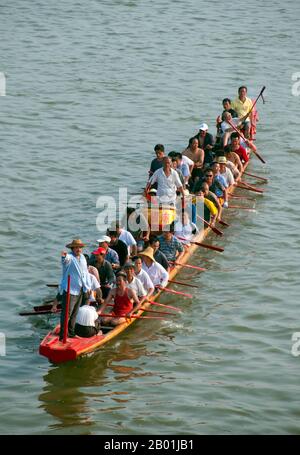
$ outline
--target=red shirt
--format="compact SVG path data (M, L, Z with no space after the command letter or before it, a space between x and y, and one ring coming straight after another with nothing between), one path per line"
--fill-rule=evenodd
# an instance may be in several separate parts
M249 161L249 157L246 150L243 146L240 145L239 149L233 151L236 153L237 153L240 158L243 162L247 162Z
M113 310L114 314L118 317L120 317L124 316L132 310L133 306L133 305L130 298L129 299L127 292L127 288L123 296L117 294L117 290L114 299L114 305Z

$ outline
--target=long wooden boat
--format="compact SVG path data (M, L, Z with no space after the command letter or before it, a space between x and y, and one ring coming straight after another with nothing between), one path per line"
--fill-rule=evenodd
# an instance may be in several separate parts
M135 318L127 321L113 328L109 328L102 333L89 338L84 338L77 336L73 338L67 338L66 344L59 340L59 335L60 327L58 324L53 330L48 333L42 341L39 348L39 353L47 358L52 362L56 364L77 359L79 357L88 354L97 350L105 344L116 337L124 331L139 319ZM194 253L199 247L197 244L192 244L185 253L181 260L181 264L186 264ZM202 242L208 236L211 231L210 227L202 230L195 236L193 241ZM171 270L169 278L171 281L181 271L182 267L179 265ZM152 297L152 301L156 301L163 291L159 291ZM148 309L151 305L149 302L143 305L143 309ZM144 310L140 309L136 316L143 316ZM235 189L234 185L229 191L229 195L233 193ZM250 161L250 159L244 166L243 172L245 171Z

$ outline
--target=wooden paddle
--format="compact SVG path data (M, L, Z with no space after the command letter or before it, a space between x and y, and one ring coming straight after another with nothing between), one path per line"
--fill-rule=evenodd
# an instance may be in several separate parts
M230 125L239 135L246 143L246 138L244 136L236 127L230 120L227 120L227 121ZM253 152L260 160L261 161L265 164L266 163L265 161L258 152L252 149Z
M166 318L158 316L144 316L132 315L129 319L133 318L140 319L166 319ZM122 317L126 318L126 315L122 316L117 316L113 314L108 314L104 313L99 316L101 317L112 317L110 318Z
M222 225L227 227L231 227L229 226L231 225L222 220L217 221Z
M159 306L167 308L172 309L175 311L181 312L183 311L179 308L171 305L168 305L160 303L153 301L148 300L148 303L151 303L149 304Z
M244 210L253 211L255 212L256 210L253 208L241 206L235 205L231 205L227 208L230 209L240 209Z
M198 286L196 285L194 285L178 281L172 280L168 280L169 283L173 283L189 287L198 288Z
M254 174L244 171L244 174L251 177L255 178L262 181L266 183L268 183L268 179L260 176L258 176Z
M263 194L264 190L260 189L247 185L245 185L245 184L241 182L236 185L236 187L247 190L255 192L261 194Z
M248 113L242 120L244 121L249 117L253 110L259 98L262 97L264 103L263 93L266 87L264 86L263 86L259 94L253 103L252 107Z
M201 246L208 249L214 250L219 252L223 252L224 250L224 248L214 246L205 244L201 242L191 241L189 241L190 243L195 244L199 246ZM184 238L180 238L179 236L176 237L179 239L185 240Z
M19 315L22 316L36 315L51 314L60 313L61 311L61 309L58 309L54 311L48 310L42 310L36 311L20 312Z
M158 289L167 293L169 293L177 295L181 295L185 297L191 298L194 297L190 294L177 291L166 288L164 288L160 286L156 286L155 285L156 289Z
M172 261L169 261L169 263L183 267L190 268L200 271L206 271L206 269L201 267L196 266L188 264L184 264Z
M223 234L223 232L215 227L210 223L208 222L197 214L197 218L199 219L209 227L211 228L213 232L220 236L224 235Z

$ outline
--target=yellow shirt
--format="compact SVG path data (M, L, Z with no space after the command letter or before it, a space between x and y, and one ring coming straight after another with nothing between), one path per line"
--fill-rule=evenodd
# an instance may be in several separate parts
M212 216L213 214L213 216L217 215L218 211L216 207L213 202L212 203L209 199L205 198L204 197L204 202L206 206L209 210Z
M250 98L246 97L245 101L243 102L238 98L235 99L232 103L232 109L234 109L237 113L239 117L239 118L243 117L248 114L248 113L251 109L253 105L252 101Z

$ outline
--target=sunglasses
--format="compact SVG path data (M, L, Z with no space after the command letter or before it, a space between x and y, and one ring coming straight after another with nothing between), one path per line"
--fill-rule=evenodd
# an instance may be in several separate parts
M205 175L205 177L213 177L213 174L208 174L210 175Z

